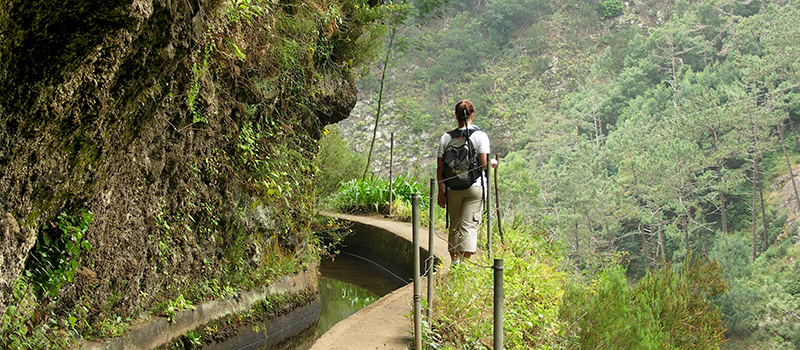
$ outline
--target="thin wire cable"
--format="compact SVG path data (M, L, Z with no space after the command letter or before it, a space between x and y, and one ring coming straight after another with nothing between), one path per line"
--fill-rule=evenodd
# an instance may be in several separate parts
M456 175L446 178L441 179L443 180L437 180L437 183L440 184L444 184L444 182L458 177L458 175ZM480 166L473 168L472 168L468 170L468 172L472 172L477 170L479 171L483 171L483 166L478 165Z
M405 279L397 275L391 271L392 270L387 269L380 264L365 257L360 256L352 253L347 252L343 252L343 254L349 255L369 262L379 267L393 276L399 280L404 281L405 281Z
M435 256L430 256L424 260L425 264L425 268L424 273L419 277L427 277L429 272L431 272L431 268L433 268L433 272L435 273L436 269L435 270L436 263L436 259L438 259L438 257L434 255ZM433 260L433 264L429 265L428 262L430 261Z
M467 263L480 268L488 269L492 269L494 267L492 266L486 265L482 265L475 262L470 259L462 259L461 262L463 263Z
M448 244L448 251L452 251L455 250L465 243L462 243L456 245L450 246L449 240L449 236L448 238L443 238L439 231L434 229L435 236ZM481 265L474 262L468 259L463 259L460 261L465 262L482 268L486 268L490 269L494 267L493 266ZM480 230L480 228L485 226L485 221L479 225L478 230ZM427 270L426 268L426 272L427 274ZM427 263L427 258L426 261Z

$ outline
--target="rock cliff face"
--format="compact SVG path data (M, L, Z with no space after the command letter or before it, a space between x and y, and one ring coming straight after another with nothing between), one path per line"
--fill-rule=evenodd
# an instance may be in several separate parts
M28 258L38 251L55 251L78 264L71 282L64 280L51 300L39 300L40 305L61 310L83 305L87 319L96 319L104 313L132 315L198 285L207 286L232 278L270 269L277 256L297 257L307 237L290 224L308 212L313 196L313 159L322 126L346 118L357 97L351 72L356 43L369 19L358 15L361 8L348 1L168 0L73 0L66 3L36 0L0 0L0 250L0 315L14 302L11 292L23 274L33 273L28 294L42 296L43 275L59 267L57 261L44 262ZM57 219L60 213L76 218L82 209L94 214L84 238L91 246L74 255L64 251L67 221Z

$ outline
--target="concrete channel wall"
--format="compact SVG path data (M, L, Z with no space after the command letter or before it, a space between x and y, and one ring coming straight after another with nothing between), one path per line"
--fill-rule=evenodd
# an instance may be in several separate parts
M413 328L412 320L406 317L412 309L413 293L412 277L413 263L412 224L385 220L379 218L333 214L326 214L353 223L353 233L344 239L342 250L365 258L371 263L380 265L377 270L388 270L387 277L405 285L337 324L316 341L311 349L327 350L346 349L409 349L412 342L410 333ZM313 266L295 275L283 277L265 287L240 293L233 297L201 303L195 309L176 312L175 320L171 323L162 317L155 317L133 326L131 331L122 337L105 342L87 342L84 348L94 350L145 350L164 345L192 330L222 317L251 310L254 304L276 293L297 293L310 289L318 290L318 275L317 266ZM276 319L276 324L292 323L291 330L279 325L273 330L265 330L264 338L268 338L266 344L281 341L303 331L316 321L319 315L319 299L285 316L293 320L285 322ZM424 262L428 255L428 230L423 228L420 232L420 267L425 268ZM445 241L437 240L434 254L444 262L445 270L449 263ZM243 335L243 342L248 342L255 338L251 335Z
M396 350L409 349L413 346L413 318L407 317L413 309L413 284L407 284L382 298L337 324L318 339L310 350L336 350L369 349ZM372 258L381 259L388 265L401 272L405 270L410 276L413 264L412 225L408 223L389 221L374 217L339 215L330 215L338 218L352 222L355 233L345 239L345 249L358 251L365 254L370 254ZM446 241L436 237L434 244L434 255L442 261L440 273L446 273L450 263ZM428 256L427 252L429 232L426 228L421 228L419 237L421 246L420 259L424 261Z
M341 251L353 254L359 257L365 258L365 262L399 285L404 285L412 282L413 274L413 243L381 227L351 220L353 233L344 239ZM427 252L421 255L427 256Z
M163 317L154 317L132 327L133 329L123 336L103 343L95 342L87 342L84 348L92 350L148 350L168 343L186 333L216 319L229 315L249 311L257 301L265 300L269 295L280 293L289 293L296 294L305 290L318 288L318 279L317 266L312 266L298 274L281 278L264 287L239 293L235 296L220 300L213 300L196 305L195 308L176 312L172 323ZM319 317L319 303L313 304L298 310L305 314L313 314L316 307L316 317L308 317L309 324L304 327L297 325L300 331L305 329ZM285 331L281 328L279 333L285 333L285 338L294 335L295 331Z

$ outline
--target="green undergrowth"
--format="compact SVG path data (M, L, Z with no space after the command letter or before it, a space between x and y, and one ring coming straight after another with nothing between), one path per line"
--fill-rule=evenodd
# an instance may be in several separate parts
M11 297L12 301L2 316L0 324L0 348L7 349L65 349L69 342L68 338L60 331L66 320L57 319L52 315L40 312L36 315L35 310L41 310L41 306L37 300L31 284L24 276L14 284Z
M545 231L535 230L528 227L516 227L505 231L503 244L497 238L493 242L494 258L504 259L504 312L505 346L510 349L544 349L561 347L562 341L558 336L567 325L560 317L559 310L563 302L563 288L568 280L568 274L558 269L560 258L558 244L549 240ZM427 348L438 349L491 349L493 342L493 276L492 262L485 253L452 268L449 274L438 279L432 318L426 321L431 325L424 338Z
M257 302L247 311L226 316L215 320L187 332L183 335L168 344L157 347L156 349L166 350L189 349L200 349L212 343L221 342L237 334L241 329L248 327L257 333L266 331L269 322L298 308L308 304L318 298L318 291L307 289L297 293L289 293L285 292L272 294L265 299Z
M10 295L12 301L2 317L0 325L0 347L7 349L63 348L73 341L65 331L83 326L87 322L78 311L55 310L52 308L60 302L59 293L63 288L69 288L79 270L80 263L92 248L85 236L93 220L93 214L82 209L76 215L69 215L63 212L50 223L50 227L41 231L34 246L29 253L23 274L14 284Z
M800 272L800 247L795 236L781 237L778 244L769 248L751 264L746 263L750 259L752 238L746 237L731 237L727 240L730 247L724 259L726 279L730 285L730 292L717 298L731 341L725 345L725 349L763 348L776 349L800 349L800 306L800 281L797 277Z
M679 268L666 264L659 269L650 271L635 284L626 278L624 268L612 263L595 275L565 271L560 244L549 239L546 231L512 224L505 231L504 244L495 238L493 246L494 258L504 259L504 345L510 349L658 349L717 348L725 342L723 321L712 299L727 292L727 285L721 275L722 268L717 262L690 256ZM432 319L425 319L424 341L428 349L491 349L493 342L493 263L485 253L451 267L449 274L438 279Z
M722 319L711 298L726 293L727 285L721 276L721 266L715 261L689 256L682 267L674 267L667 264L656 270L651 270L635 284L630 284L622 267L613 267L603 272L587 285L574 282L569 284L565 294L562 315L571 325L567 334L578 348L591 349L606 347L624 349L715 349L725 342Z

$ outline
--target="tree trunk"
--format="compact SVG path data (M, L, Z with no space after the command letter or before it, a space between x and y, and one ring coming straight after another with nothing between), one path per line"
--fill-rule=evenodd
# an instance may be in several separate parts
M661 217L661 213L660 208L657 214L658 216L658 235L660 250L661 256L663 260L666 260L665 249L665 247L663 235L663 223Z
M575 246L576 260L580 262L579 247L579 230L577 220L576 220L574 224L575 242ZM576 212L576 210L573 206L573 211L574 217L577 217Z
M641 223L640 222L639 227L640 233L642 241L642 253L644 261L645 268L645 272L649 270L649 258L647 240Z
M791 129L792 135L793 135L797 145L798 149L799 152L800 150L800 139L797 135L796 131L795 130L794 124L791 118L789 118L789 121Z
M378 103L376 115L376 120L374 126L372 139L371 144L368 155L367 163L361 180L365 180L367 173L369 169L376 139L376 135L380 117L385 79L386 70L387 70L393 45L393 41L396 31L396 29L393 25L390 36L390 40L385 59L382 72Z
M728 232L726 206L724 192L721 188L718 191L720 197L721 207L721 216L723 232L723 236L726 236ZM718 183L722 183L721 165L716 168Z
M760 174L756 174L756 180L758 184L758 190L761 207L762 218L763 226L763 231L764 247L763 252L768 248L767 240L768 230L767 220L765 212L765 208L764 204L762 187L760 183Z
M690 250L689 242L688 223L688 215L689 215L688 211L680 215L681 219L681 229L684 235L685 243L685 248L687 253L687 255ZM683 193L681 193L679 199L680 203L684 205L684 197Z
M751 212L752 220L752 258L754 262L757 255L757 250L756 243L757 245L756 225L757 195L756 175L758 172L758 166L757 159L758 158L754 157L753 162L754 166L752 184L753 184L752 199L752 207Z
M655 238L655 233L653 229L653 224L651 223L649 224L650 234L650 240L652 252L653 266L654 270L658 268L658 252L656 243Z
M791 164L785 144L785 137L784 133L783 122L779 123L779 133L783 154L784 154L790 176L791 181L794 191L795 196L795 200L798 206L798 209L800 209L800 194L799 196Z

